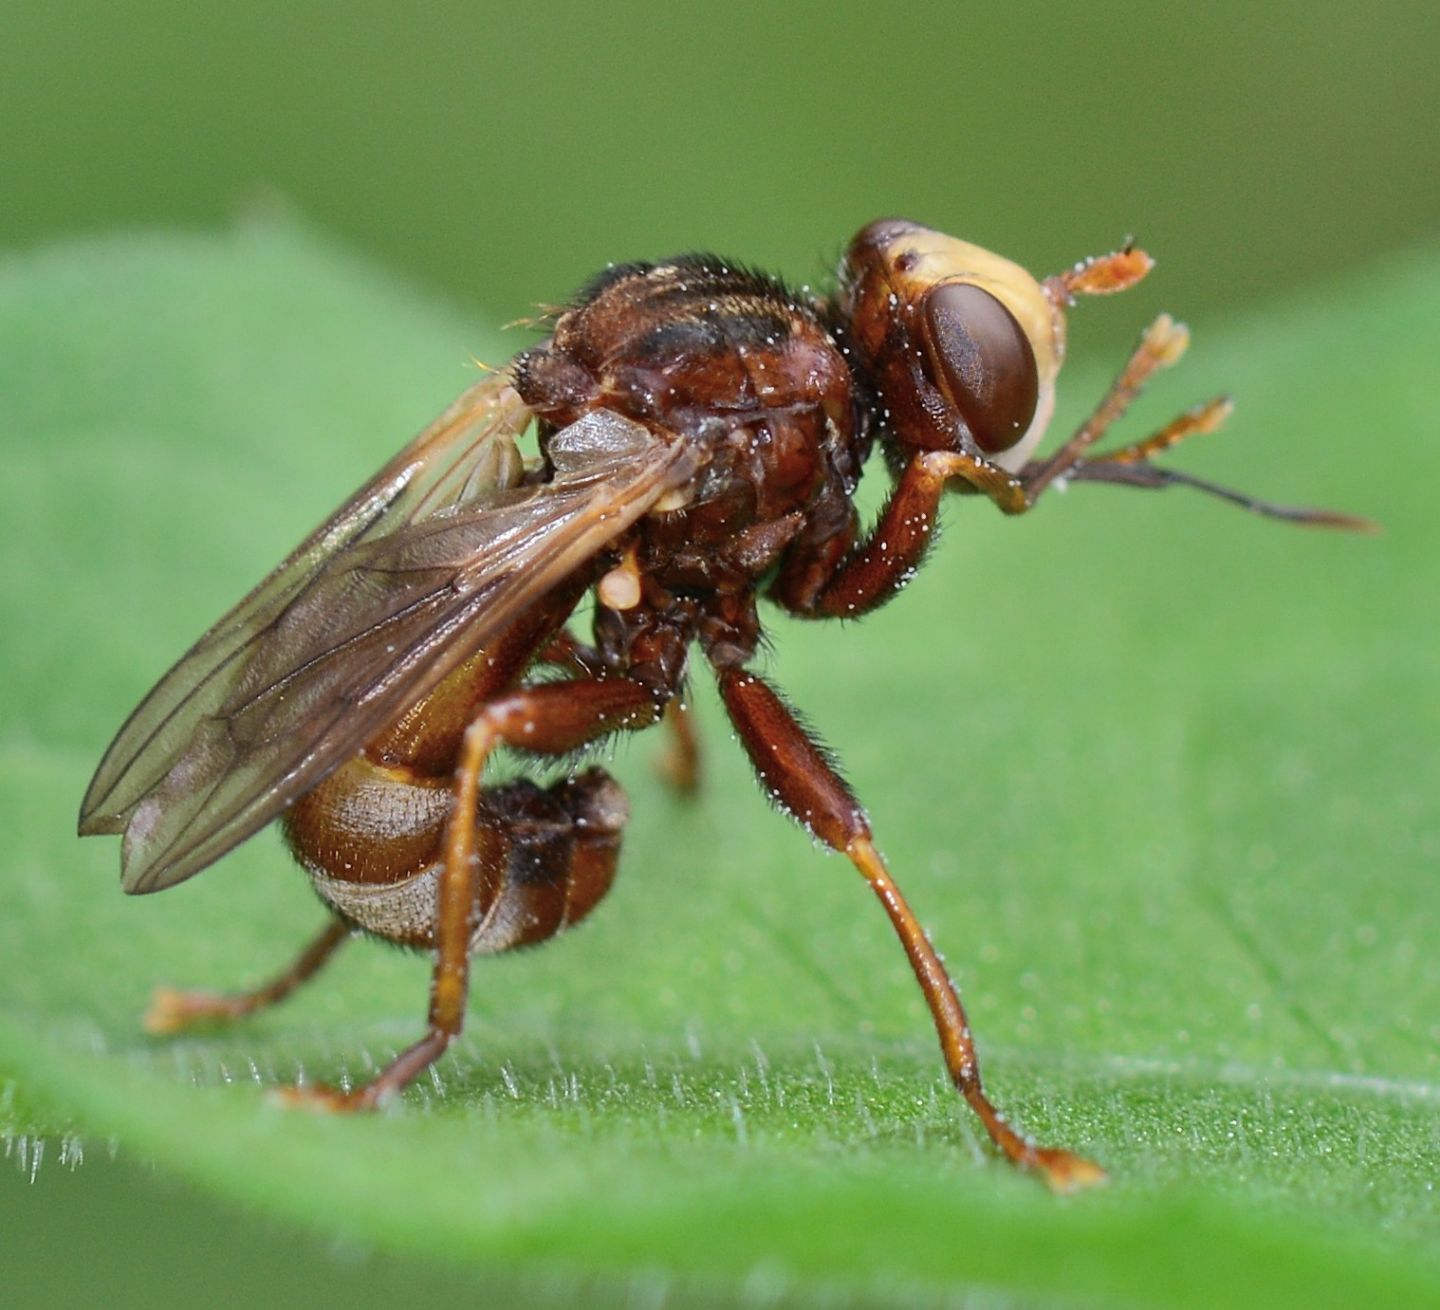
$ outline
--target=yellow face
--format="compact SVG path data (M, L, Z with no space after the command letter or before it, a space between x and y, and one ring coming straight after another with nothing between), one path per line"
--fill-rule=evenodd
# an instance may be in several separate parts
M928 375L954 411L961 416L991 461L1012 472L1020 468L1038 445L1053 414L1055 383L1065 350L1065 321L1062 311L1032 274L1013 262L973 244L909 222L884 219L865 228L852 246L851 267L869 287L884 288L893 314L907 322L917 350L926 357Z

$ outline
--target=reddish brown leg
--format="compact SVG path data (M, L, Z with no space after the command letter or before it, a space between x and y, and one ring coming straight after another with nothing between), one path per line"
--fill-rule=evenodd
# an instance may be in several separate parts
M677 698L667 704L663 718L669 734L664 749L657 762L658 770L666 782L682 793L694 793L698 788L700 777L700 752L692 711Z
M692 793L698 788L700 758L699 745L690 710L679 699L673 699L665 706L664 721L667 731L667 740L656 767L662 778L679 792ZM598 651L594 647L580 643L568 630L560 629L538 656L539 662L563 668L574 674L598 676L604 666Z
M1087 1159L1063 1149L1039 1147L1010 1127L986 1095L968 1022L960 998L941 961L875 849L869 824L859 803L773 690L753 674L728 668L719 672L721 693L730 716L767 790L796 818L821 839L850 858L880 900L905 950L930 1009L948 1070L955 1087L976 1112L993 1141L1015 1165L1037 1171L1055 1191L1072 1191L1106 1180L1104 1170Z
M150 1005L142 1021L145 1031L158 1035L172 1034L195 1027L224 1023L274 1005L288 997L303 983L315 975L349 937L349 929L339 919L333 918L290 966L267 983L251 992L229 994L158 987L153 991Z
M933 534L942 496L950 480L960 477L987 491L1009 513L1024 508L1024 492L1019 482L997 468L957 452L927 451L914 456L907 464L870 535L836 566L822 558L790 563L772 593L777 602L793 612L808 617L858 617L883 604L901 589L918 568Z
M601 658L595 648L580 642L568 629L561 627L550 639L537 656L537 662L561 668L576 676L599 676L603 669Z
M1143 440L1071 464L1064 475L1071 482L1092 481L1149 489L1162 489L1172 486L1185 486L1265 517L1303 525L1369 533L1380 531L1377 523L1362 517L1323 509L1277 504L1173 470L1157 467L1150 462L1153 457L1193 435L1215 431L1229 416L1234 408L1228 398L1220 397L1192 408ZM1027 487L1034 486L1052 464L1052 460L1029 464L1021 476Z
M275 1093L283 1103L327 1111L369 1110L396 1094L441 1055L462 1029L467 992L470 949L475 929L477 865L493 875L500 856L495 836L476 822L481 773L494 747L504 744L546 754L565 754L611 732L648 726L658 720L663 706L649 689L623 678L594 679L586 678L517 689L497 697L482 708L465 733L455 773L454 804L446 826L438 894L435 965L426 1034L365 1085L348 1092L321 1086L284 1088Z
M854 553L827 587L827 613L847 613L836 604L849 604L855 612L888 598L915 568L931 531L942 490L949 481L963 482L989 497L1005 514L1016 515L1030 511L1048 486L1076 470L1086 453L1125 412L1154 372L1178 362L1188 344L1188 329L1161 314L1143 334L1141 342L1089 418L1050 458L1032 463L1017 477L980 456L957 451L928 451L913 457L869 542ZM1150 438L1116 452L1116 459L1141 462L1196 432L1214 430L1229 412L1228 402L1216 400L1181 417Z

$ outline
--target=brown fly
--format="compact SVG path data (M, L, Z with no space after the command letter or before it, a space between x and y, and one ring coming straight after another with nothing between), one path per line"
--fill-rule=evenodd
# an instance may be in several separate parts
M1349 516L1274 506L1154 465L1154 455L1223 421L1228 402L1202 404L1147 438L1098 455L1092 448L1154 372L1180 358L1187 332L1164 315L1153 324L1091 417L1049 458L1035 454L1051 416L1072 299L1131 287L1151 266L1136 248L1084 262L1042 282L993 253L906 221L871 223L849 245L833 297L815 298L725 260L702 254L608 268L550 321L551 335L472 388L352 497L180 660L134 711L104 756L80 809L81 834L121 833L124 890L152 893L191 877L276 817L332 917L291 968L252 994L158 991L146 1023L161 1033L245 1014L289 995L355 930L433 952L434 976L426 1034L363 1087L286 1089L288 1101L329 1110L366 1109L395 1094L443 1053L462 1027L470 958L543 941L588 914L612 883L628 804L618 784L594 766L554 784L481 782L497 747L562 758L613 734L670 722L672 779L693 786L697 753L679 697L696 643L717 680L724 707L764 786L783 809L860 870L897 931L931 1011L950 1076L1007 1158L1066 1190L1103 1179L1101 1168L1071 1151L1038 1146L1006 1124L985 1093L965 1013L953 984L877 850L865 812L822 749L752 663L761 634L759 593L801 618L857 618L891 599L921 564L946 490L986 496L1008 515L1030 511L1050 485L1091 481L1149 488L1189 485L1273 518L1363 529ZM873 443L879 442L894 483L877 523L863 530L853 499ZM565 626L587 592L597 602L588 644ZM517 443L533 427L540 455L526 462Z

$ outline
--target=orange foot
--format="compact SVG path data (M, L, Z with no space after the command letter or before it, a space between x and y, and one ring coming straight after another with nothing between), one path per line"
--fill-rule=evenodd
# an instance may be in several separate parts
M156 987L152 993L150 1004L141 1020L144 1031L154 1035L169 1035L194 1028L223 1024L247 1012L250 1007L237 998L207 991L187 991L166 987Z
M1072 1194L1108 1183L1108 1176L1105 1170L1090 1160L1066 1150L1055 1148L1035 1148L1031 1159L1024 1161L1025 1165L1040 1172L1047 1186L1056 1194Z
M380 1099L369 1086L346 1091L321 1084L304 1086L293 1085L274 1088L267 1093L266 1098L269 1103L286 1108L303 1110L315 1113L347 1113L375 1109Z

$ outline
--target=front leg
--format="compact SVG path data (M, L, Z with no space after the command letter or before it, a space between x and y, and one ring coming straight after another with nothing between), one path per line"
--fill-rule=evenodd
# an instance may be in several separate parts
M975 451L925 450L912 453L871 535L855 546L842 534L809 551L799 551L786 561L771 595L780 605L802 617L859 617L883 604L905 586L923 560L936 530L940 502L947 488L957 485L987 496L1008 516L1030 511L1049 487L1088 480L1151 489L1185 485L1263 516L1302 524L1368 532L1376 529L1370 520L1326 510L1278 505L1152 464L1153 458L1190 437L1217 430L1233 410L1229 398L1216 398L1190 409L1143 439L1092 457L1088 452L1125 413L1154 373L1177 362L1188 346L1188 330L1162 314L1149 328L1090 416L1052 456L1028 463L1018 474L1012 474Z
M864 541L849 547L849 537L837 535L813 549L798 548L787 557L770 597L797 616L820 618L857 618L883 605L904 587L921 563L935 532L940 502L948 482L958 477L984 483L1002 505L1012 483L1019 504L1024 494L1004 472L970 457L946 451L923 451L913 456L905 467L876 524Z
M1139 343L1092 413L1068 440L1048 459L1034 462L1021 474L1026 509L1032 507L1048 486L1072 472L1088 451L1124 414L1155 373L1178 362L1189 346L1189 330L1166 314L1160 314L1143 333ZM1145 441L1128 448L1124 453L1143 461L1194 433L1215 430L1230 413L1229 401L1221 398L1185 415Z
M274 1094L280 1102L328 1112L372 1109L391 1098L441 1056L461 1031L468 989L469 956L476 928L477 882L482 872L495 878L501 854L496 836L477 822L480 779L489 756L499 744L545 754L567 754L617 730L637 730L655 723L663 711L665 697L625 677L577 679L522 688L500 695L482 707L466 731L454 774L453 806L446 824L437 900L434 971L426 1034L365 1085L347 1091L322 1086L281 1088Z
M1007 516L1028 513L1049 486L1068 477L1079 477L1099 462L1083 463L1085 453L1122 415L1156 370L1178 361L1189 339L1185 329L1163 314L1150 328L1091 416L1051 458L1029 464L1018 476L990 461L966 438L967 449L929 449L912 452L869 538L847 550L848 539L837 535L809 553L801 551L787 559L772 594L786 609L805 617L858 617L884 604L902 588L919 567L935 533L940 502L947 487L956 484L989 497ZM1149 458L1194 433L1214 430L1229 412L1228 401L1213 401L1172 422L1155 435L1106 457L1118 464L1147 466Z
M1107 1177L1098 1165L1065 1149L1039 1147L1010 1127L986 1094L966 1014L958 994L939 957L876 850L865 812L826 758L774 691L754 674L733 668L718 669L719 686L727 711L765 787L789 813L832 848L846 854L878 897L903 945L930 1010L948 1070L955 1087L976 1112L993 1141L1015 1165L1037 1171L1054 1191L1072 1191L1101 1182Z

